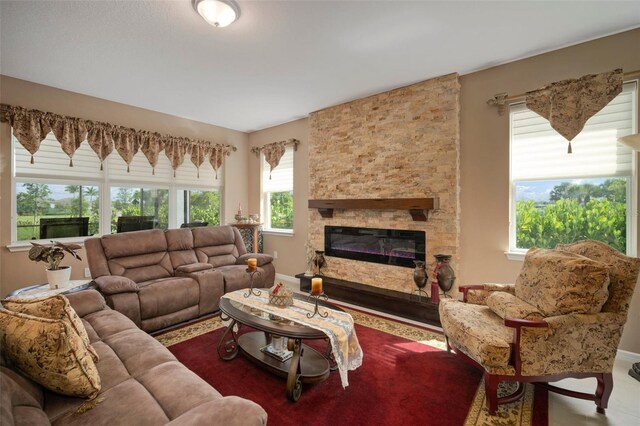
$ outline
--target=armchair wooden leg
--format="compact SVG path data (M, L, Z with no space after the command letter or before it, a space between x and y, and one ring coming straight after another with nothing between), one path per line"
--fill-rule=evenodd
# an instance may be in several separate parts
M451 345L450 347L448 336L445 335L445 340L447 353L451 353Z
M498 386L500 381L498 377L485 372L484 374L485 392L486 397L487 401L487 406L489 414L492 415L497 411L498 403Z
M601 414L605 414L605 410L608 405L608 401L612 391L613 387L613 382L612 373L602 373L597 376L597 387L595 397L595 402L597 406L597 412Z

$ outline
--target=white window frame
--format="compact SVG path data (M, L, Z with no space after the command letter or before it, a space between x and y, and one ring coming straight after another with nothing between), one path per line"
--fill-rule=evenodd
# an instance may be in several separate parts
M637 256L638 190L638 159L639 153L634 151L631 155L631 174L627 176L616 176L619 178L627 178L627 231L626 240L627 244L626 251L628 256ZM523 261L526 253L528 249L517 248L516 233L516 186L512 176L513 176L511 153L512 151L511 145L512 127L511 117L509 117L509 184L510 188L509 211L509 250L504 252L506 257L510 260ZM635 94L632 105L632 134L638 133L638 106L640 95L640 80L624 81L624 84L635 83ZM585 179L585 176L575 176L573 177L562 177L557 179ZM509 114L511 114L511 108L521 105L523 102L511 104ZM588 178L607 177L611 176L589 176ZM540 180L549 180L549 178L539 179ZM528 179L531 181L537 180L535 179Z
M220 200L220 213L219 211L220 225L224 224L222 215L224 210L223 209L223 187L209 187L209 188L198 186L180 185L176 185L174 193L175 200L174 204L175 214L175 219L176 227L178 227L182 224L177 221L178 215L178 191L195 191L218 192ZM171 215L171 207L170 209L170 217ZM171 199L171 193L170 196Z
M16 185L23 182L34 183L43 183L55 185L76 185L97 186L99 190L99 235L106 235L111 233L111 188L116 187L143 188L168 190L168 227L173 229L181 225L177 223L177 190L189 190L218 191L220 195L220 223L224 223L224 186L225 166L218 170L218 180L215 185L204 185L196 183L191 185L173 177L163 182L154 181L154 175L150 174L148 178L137 181L118 179L113 173L109 166L109 162L116 161L123 161L114 150L104 162L104 172L102 177L98 179L74 178L62 178L54 174L49 176L45 174L31 174L24 172L17 176L16 170L15 151L18 140L11 134L11 243L6 247L12 252L29 250L31 242L42 243L48 243L48 240L39 240L17 241L17 196ZM87 237L71 237L57 239L63 242L81 244L92 235ZM184 163L177 169L177 173L181 173L181 168L188 167L194 167L187 156ZM201 167L201 175L203 174L202 168L210 166L204 163ZM60 167L67 167L69 163L63 163ZM201 176L200 179L206 179Z
M265 174L269 168L268 164L263 153L260 153L260 209L263 219L263 233L268 234L278 235L293 236L295 227L295 207L293 213L293 224L291 229L271 228L270 225L271 221L270 202L270 196L271 192L265 192L264 186L265 188L264 178ZM287 146L285 154L291 153L292 161L292 166L291 191L293 192L294 202L294 207L295 205L295 155L295 150L293 146Z

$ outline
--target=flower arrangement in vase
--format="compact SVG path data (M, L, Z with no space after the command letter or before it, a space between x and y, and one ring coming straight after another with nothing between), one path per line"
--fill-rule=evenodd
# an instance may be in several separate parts
M47 279L51 288L53 289L67 286L70 279L71 271L71 266L59 266L66 253L71 255L78 260L82 260L76 252L82 246L75 244L65 244L52 240L50 245L44 245L32 242L32 246L29 252L29 259L36 262L46 262L50 267L46 268Z

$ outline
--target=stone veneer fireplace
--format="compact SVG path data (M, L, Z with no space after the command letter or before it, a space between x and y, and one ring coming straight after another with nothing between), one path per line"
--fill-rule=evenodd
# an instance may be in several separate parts
M439 198L439 208L429 213L428 221L413 221L407 210L379 209L368 210L350 209L335 209L331 218L323 218L316 209L309 209L309 239L316 251L325 248L325 226L373 228L416 231L427 234L426 258L430 271L434 266L433 254L442 253L451 254L454 270L458 264L460 206L459 201L459 96L460 88L457 74L452 74L318 111L310 114L309 161L309 200L336 199L408 198L435 197ZM366 262L327 255L323 273L330 277L408 293L414 288L411 268Z
M342 258L382 264L415 268L414 260L425 261L425 233L421 231L384 229L340 226L325 226L324 247L325 255Z

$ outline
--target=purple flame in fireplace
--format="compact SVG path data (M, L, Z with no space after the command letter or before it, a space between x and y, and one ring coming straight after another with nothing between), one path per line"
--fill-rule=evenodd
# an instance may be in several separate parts
M327 256L339 257L370 262L410 267L414 267L413 260L425 260L425 252L426 242L425 233L421 231L398 230L371 228L364 228L333 226L325 226L325 252Z

